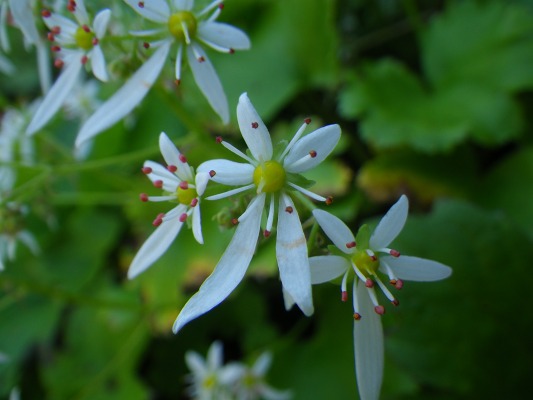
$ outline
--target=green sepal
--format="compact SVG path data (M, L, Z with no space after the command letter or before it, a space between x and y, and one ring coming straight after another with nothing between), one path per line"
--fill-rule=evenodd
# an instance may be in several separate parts
M370 230L367 224L365 224L360 227L356 236L356 241L358 250L359 249L367 249L371 246L369 246L370 234Z
M315 183L315 181L307 179L302 174L287 173L287 181L288 181L294 184L307 189L308 188L312 187Z

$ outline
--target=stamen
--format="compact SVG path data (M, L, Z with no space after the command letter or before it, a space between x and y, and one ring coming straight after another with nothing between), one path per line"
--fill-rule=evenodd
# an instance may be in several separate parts
M399 301L396 299L394 299L391 303L395 306L399 306Z
M234 54L235 52L236 51L232 48L229 48L229 54Z
M272 229L274 217L275 203L273 194L271 194L270 197L269 211L268 212L266 226L265 233L265 237L270 236L270 233ZM268 232L268 236L266 234L266 232Z
M74 13L76 10L76 4L72 2L70 2L67 6L67 10L71 12L72 13Z
M223 0L216 0L207 6L197 14L197 17L199 17L207 13L216 8L217 8L220 10L223 8ZM221 9L220 6L222 6L222 7Z
M183 181L179 183L179 187L184 190L187 190L189 187L189 185L187 181Z
M178 82L177 85L179 85L181 81L181 77L182 57L182 52L183 48L182 44L180 44L178 49L176 62L175 65L175 73L176 81Z
M327 199L306 189L303 188L291 182L287 182L288 185L301 192L307 196L315 200L325 202Z
M57 59L54 61L54 65L55 67L60 69L61 68L65 65L64 64L63 60L59 59Z
M144 8L144 3L145 2L141 1L139 2L138 3L138 7L140 8Z
M157 188L162 188L163 186L163 181L161 180L157 180L153 182L153 185Z
M168 171L172 172L176 172L178 168L176 167L178 166L172 165L168 165L167 168Z
M217 200L231 196L245 191L255 187L255 184L251 184L247 185L240 188L234 189L218 194L207 197L206 196L206 200Z
M152 225L157 227L158 226L163 222L163 217L166 215L163 213L159 213L152 223Z
M385 295L388 299L390 301L394 304L395 300L394 296L392 294L388 289L386 286L380 279L376 274L374 277L380 288Z
M389 253L390 253L390 255L394 257L398 257L400 256L400 252L396 250L392 249L391 249Z
M148 200L148 195L145 193L141 193L140 196L140 200L143 202L147 202Z
M217 173L213 170L209 171L209 174L211 178L215 176L216 174Z
M99 44L99 42L98 37L97 39L96 37L92 39L92 43L94 47L95 46Z
M364 275L352 261L351 265L352 264L353 269L360 280L366 282L367 278Z
M358 313L354 313L353 318L355 319L353 320L359 321L361 319L361 315Z
M286 212L290 214L292 214L294 210L293 207L289 206L288 205L285 209Z
M385 312L385 308L381 305L379 305L374 307L375 312L379 315L383 315Z
M308 124L307 120L309 120L310 123L310 119L304 119L304 123L298 130L285 149L279 159L282 160L301 136L305 130Z
M346 300L347 302L347 290L346 283L347 285L348 271L350 270L347 270L344 275L341 284L341 301L345 302Z
M347 291L342 291L341 294L341 300L342 302L346 302L348 298L348 294Z
M51 16L51 12L47 9L43 9L41 12L41 16L44 18L47 18Z
M184 213L180 215L179 220L179 221L183 223L184 222L185 222L188 216L187 213Z
M403 281L400 279L398 279L395 284L395 288L399 290L402 289L403 285Z
M377 258L372 250L368 249L365 250L368 255L372 260L372 261L376 261L377 259Z
M90 28L86 25L83 25L82 28L86 33L90 33L91 32Z
M183 163L187 163L187 158L182 154L179 155L179 160Z
M237 225L239 222L240 221L236 218L233 218L231 221L233 225Z
M356 243L355 241L351 241L353 242L346 243L346 247L349 249L356 247Z
M81 60L80 60L82 64L86 64L88 60L88 57L85 55L84 54L81 58Z
M181 23L181 25L182 29L186 44L189 45L190 45L191 42L189 34L188 29L186 22L182 20Z
M310 158L315 158L317 156L317 152L315 150L311 150L309 153L309 155L312 157Z
M253 129L257 129L259 125L258 122L252 122L251 125Z
M53 45L55 46L51 46L51 51L53 52L57 52L61 51L61 47L57 45Z
M332 196L328 196L326 199L325 204L327 205L331 205L333 202L333 198Z
M54 33L52 34L57 35L61 33L61 29L60 26L53 26L51 29L51 33Z
M222 143L223 142L223 138L221 136L217 136L216 138L216 142L218 143Z
M150 47L150 43L146 42L143 42L143 46L145 49L149 49Z
M221 143L223 146L238 156L249 162L251 164L255 166L257 162L253 160L242 152L229 143L222 140L223 139L218 140L218 138L217 137L217 142Z
M156 202L171 201L176 199L176 196L174 195L168 195L166 196L149 196L147 201ZM165 216L169 217L167 216L171 213L170 212Z
M372 279L368 278L367 278L365 282L365 286L368 288L370 288L374 287L374 281Z
M52 32L48 32L47 37L48 40L52 42L56 41L55 40L55 37L53 33Z
M191 202L191 207L195 207L198 203L198 198L194 198Z
M359 310L357 294L357 286L356 279L354 279L352 284L353 290L352 301L354 313L353 318L357 321L361 319L361 314L360 316Z
M302 164L306 162L312 158L314 158L311 154L310 152L309 154L292 163L290 166L293 168L301 165ZM316 154L315 155L316 157Z

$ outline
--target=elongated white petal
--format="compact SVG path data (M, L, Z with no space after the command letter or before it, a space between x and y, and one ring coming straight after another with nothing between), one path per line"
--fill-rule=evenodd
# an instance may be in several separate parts
M15 68L13 64L6 58L1 54L0 55L0 72L2 72L6 74L6 75L10 75L14 73L15 72Z
M248 205L249 216L240 222L231 241L211 275L207 278L198 291L185 305L178 316L173 327L173 332L177 333L185 324L212 309L225 299L235 288L243 278L255 251L259 233L261 216L264 205L265 196L258 196Z
M255 169L252 165L245 163L239 163L223 159L217 159L213 160L210 160L199 165L198 172L203 172L208 173L215 170L215 175L211 178L215 182L227 185L246 185L253 182L253 174Z
M277 230L276 253L281 280L284 288L291 296L300 309L308 316L312 315L314 311L312 297L310 269L307 252L307 243L296 208L289 196L282 194L279 201L279 210ZM287 207L292 207L292 212L287 212Z
M175 219L164 221L150 236L144 243L134 258L128 272L128 278L131 279L143 272L161 257L161 256L170 246L180 231L184 222L180 222L179 218L175 218ZM178 211L177 216L186 211L186 207L180 204L176 208L182 209L182 212Z
M25 230L22 231L17 234L17 239L24 243L29 250L35 255L36 255L40 253L40 247L34 236L29 231Z
M452 272L451 268L441 263L432 260L409 256L400 255L400 257L382 256L381 260L389 266L397 278L414 281L434 281L444 279L450 276Z
M59 14L55 13L50 13L52 14L48 17L43 18L44 24L51 30L57 26L60 28L60 34L56 35L56 39L63 38L61 39L65 40L70 37L72 43L74 40L74 36L79 26L74 21Z
M241 30L228 24L216 22L206 22L200 24L198 28L198 35L200 39L222 47L229 48L236 50L244 50L249 49L251 45L248 36Z
M203 358L197 353L193 351L187 351L185 354L185 360L188 367L194 375L199 376L204 376L208 372L206 364Z
M77 82L82 66L81 62L74 60L64 66L64 69L52 87L43 100L32 119L27 129L27 134L32 135L41 129L53 117L64 102L74 86Z
M48 47L41 39L36 44L36 48L39 78L42 92L45 94L47 93L51 86L51 80L50 59Z
M316 130L296 142L285 159L284 166L288 172L297 173L303 172L312 169L323 161L333 150L339 141L341 132L338 124L326 126ZM298 162L301 158L308 156L311 152L316 152L316 157L309 157L305 162Z
M210 173L202 172L197 172L196 176L195 177L195 181L196 191L199 196L202 196L205 191L206 187L208 183L211 178L209 174Z
M193 5L193 1L189 0L173 0L175 9L179 10L180 11L189 11L191 10Z
M398 201L393 205L381 220L371 236L369 244L372 249L385 248L394 240L404 227L408 214L408 198L403 194Z
M338 248L343 252L347 254L351 254L355 251L355 247L353 247L355 243L355 239L350 229L337 217L323 210L317 209L313 210L313 214L322 229L335 245Z
M147 177L154 183L157 181L162 181L163 183L162 189L166 191L171 193L175 193L180 183L180 179L161 165L152 161L145 161L143 167L148 167L152 169L151 173L147 174Z
M10 51L10 46L9 39L7 33L7 24L8 4L5 2L0 3L0 46L3 51L8 52Z
M213 342L208 351L206 360L207 368L212 371L214 371L221 367L223 363L223 347L220 341Z
M14 23L20 28L24 35L28 43L32 44L36 44L39 40L39 35L35 24L35 20L33 16L33 12L31 4L29 0L9 0L9 4Z
M180 154L181 154L177 148L172 141L168 137L165 132L161 132L159 139L159 144L160 150L165 161L168 165L172 165L177 166L181 164L180 158Z
M203 49L194 43L187 47L187 54L188 62L191 68L196 83L213 109L220 117L226 125L229 121L229 111L227 99L224 90L217 74L214 68Z
M267 352L263 352L259 357L254 363L251 369L254 375L259 376L264 376L267 372L270 367L272 361L272 357L271 353Z
M241 133L250 151L256 160L261 161L267 161L271 159L273 151L270 135L262 120L253 106L246 93L244 93L240 96L237 108L237 117Z
M93 73L97 79L103 82L107 82L109 78L107 72L105 59L102 51L100 46L96 44L91 51L91 64Z
M204 243L201 226L201 218L200 205L198 204L194 207L192 215L192 226L193 234L195 238L198 243L202 244Z
M76 4L73 13L76 19L80 24L81 25L88 25L89 23L89 19L87 11L83 0L76 0Z
M123 0L139 14L143 17L151 21L159 23L167 23L170 16L170 10L166 1L164 0L147 0L140 2L137 0ZM143 6L138 5L142 2Z
M295 303L293 299L289 293L282 287L282 291L284 302L285 309L288 311L293 307Z
M355 363L357 382L359 393L362 400L378 400L382 381L384 360L383 332L380 316L375 313L373 304L369 297L367 289L362 281L359 281L357 289L357 297L361 315L361 320L354 322L354 341Z
M322 256L310 257L309 261L311 276L311 284L319 284L330 281L344 274L350 266L350 264L344 257L332 255L327 256Z
M257 385L257 392L261 397L259 398L266 400L289 400L293 398L292 392L288 391L281 391L273 388L263 382L262 382Z
M94 19L93 26L94 32L96 36L98 39L102 39L104 37L111 15L111 10L107 9L104 9L97 14Z
M97 109L95 113L84 123L76 139L76 146L79 147L85 141L111 126L118 121L131 112L135 106L141 102L151 87L158 76L164 64L172 42L168 41L158 48L151 58L142 65L132 76L116 93Z

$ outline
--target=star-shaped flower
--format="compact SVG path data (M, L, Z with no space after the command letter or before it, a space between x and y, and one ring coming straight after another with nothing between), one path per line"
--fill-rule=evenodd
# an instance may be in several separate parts
M133 278L148 268L165 252L174 240L189 217L192 221L192 227L194 238L203 245L203 238L201 228L200 199L210 178L208 173L199 173L195 176L185 157L174 145L163 131L159 139L160 150L167 165L166 167L152 161L146 161L142 170L153 183L155 187L163 189L166 195L161 196L149 196L143 193L139 196L142 201L168 201L179 204L165 214L159 214L152 224L157 228L145 242L133 260L128 272L128 278Z
M340 137L340 126L330 125L319 129L302 138L301 137L310 120L306 120L290 142L280 154L274 154L269 132L251 103L246 93L240 96L237 108L237 117L241 133L250 151L251 157L246 155L228 143L218 139L224 146L246 161L246 163L239 163L222 159L207 161L199 166L198 171L210 174L214 182L241 187L206 198L214 200L251 190L255 195L245 211L238 219L238 226L230 243L210 277L203 283L198 292L189 300L180 313L173 327L175 333L186 323L213 308L226 298L241 281L252 259L258 239L262 216L268 201L266 224L264 235L268 238L272 230L275 214L278 216L277 226L276 255L283 287L307 316L313 314L313 307L306 241L296 208L291 197L291 192L298 191L316 200L327 202L328 199L313 193L294 182L301 180L299 174L315 167L329 155L336 145Z
M48 36L49 40L55 43L51 49L58 54L54 63L56 67L62 68L62 72L46 95L41 105L35 114L27 130L27 134L34 134L44 126L56 113L64 103L78 81L83 66L90 61L92 71L95 77L104 82L108 80L105 58L100 46L100 41L104 37L111 14L109 8L98 12L91 24L83 0L69 0L66 8L75 16L75 21L64 17L48 10L42 12L44 22L50 30Z
M224 123L229 122L229 110L226 96L221 83L215 70L201 44L221 52L232 53L236 50L245 50L250 48L250 40L244 32L228 24L216 22L222 8L222 0L216 0L200 11L194 9L194 0L147 0L143 1L131 0L123 0L144 18L158 27L148 30L130 32L136 36L150 38L151 42L145 42L145 47L158 48L148 61L125 83L123 87L104 103L83 126L76 141L77 145L107 128L122 118L141 102L159 75L174 43L178 46L175 55L175 76L177 85L181 80L182 60L185 53L196 83L213 109L221 118Z
M378 399L382 380L383 366L383 335L380 317L385 312L385 308L379 304L374 288L376 283L391 303L397 306L399 302L385 286L378 272L388 275L390 284L401 290L403 279L415 281L433 281L447 278L451 273L451 268L435 261L409 256L400 256L399 252L388 247L402 230L408 216L408 198L403 194L382 219L371 235L367 225L362 225L355 239L349 228L338 218L322 210L314 210L313 214L318 223L334 244L344 255L319 256L310 258L311 278L313 284L323 283L342 276L341 291L343 301L347 301L347 281L353 276L354 344L356 374L360 396L364 400Z

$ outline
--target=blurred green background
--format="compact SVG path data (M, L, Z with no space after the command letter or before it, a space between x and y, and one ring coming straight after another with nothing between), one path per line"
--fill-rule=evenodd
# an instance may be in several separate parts
M23 224L38 238L42 251L37 257L20 245L16 257L0 275L0 349L12 362L0 365L0 398L7 399L10 390L18 385L24 399L185 399L185 352L192 349L204 354L214 339L223 341L227 359L253 360L268 348L275 358L267 380L275 387L293 390L295 400L357 398L353 356L351 303L341 303L337 284L314 287L315 316L306 319L298 310L285 311L275 262L274 239L262 240L244 282L226 301L173 336L170 328L181 307L210 273L231 237L231 229L221 228L212 220L223 207L227 216L239 211L231 200L202 203L205 246L198 245L186 229L154 267L131 282L125 273L137 250L152 231L151 220L170 205L139 202L138 193L158 194L139 169L145 159L161 161L156 138L164 130L195 165L209 158L230 157L213 140L218 134L243 149L234 111L239 94L246 91L276 140L290 138L305 117L313 117L313 127L339 122L344 136L334 155L309 177L317 181L315 191L336 197L329 209L355 230L363 222L375 223L402 193L408 194L412 208L405 230L392 245L403 253L433 259L453 267L451 279L432 283L407 283L398 295L401 306L384 314L386 361L382 399L527 399L533 354L531 312L521 307L531 301L529 275L533 245L533 1L341 0L227 0L220 20L244 29L252 39L252 50L231 55L209 53L229 97L232 124L223 127L196 87L187 68L179 90L172 86L172 59L155 87L132 117L97 137L88 160L75 161L71 149L79 124L57 119L35 138L37 159L35 166L14 165L19 178L9 200L28 204L30 211ZM20 69L14 77L0 76L2 108L33 99L39 90L32 56L18 48L9 56ZM123 58L113 66L117 80L102 89L104 97L121 85L120 70L137 61ZM123 18L139 19L125 7ZM21 41L19 32L10 27L11 38Z

